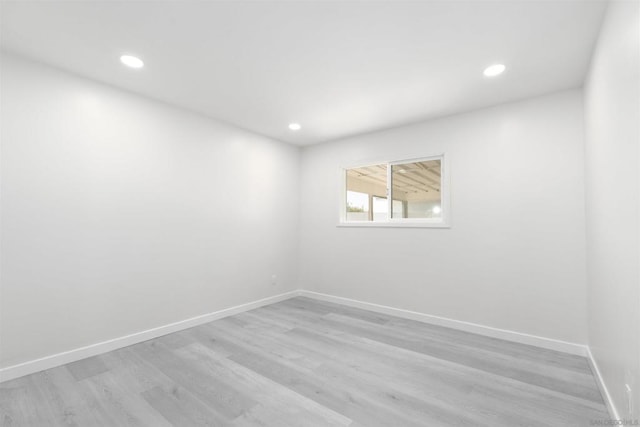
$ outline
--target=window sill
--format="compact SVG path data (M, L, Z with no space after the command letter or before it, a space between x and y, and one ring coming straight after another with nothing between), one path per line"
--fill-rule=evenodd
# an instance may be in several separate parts
M367 228L451 228L451 224L444 222L429 222L425 221L397 222L392 222L387 221L383 222L340 222L335 226L342 228L353 228L351 227L360 228L358 227Z

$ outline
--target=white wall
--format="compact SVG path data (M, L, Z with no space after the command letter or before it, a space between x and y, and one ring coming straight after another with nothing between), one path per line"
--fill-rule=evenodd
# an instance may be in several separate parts
M1 81L2 139L2 265L0 335L0 366L4 367L118 337L295 289L296 269L299 154L298 149L193 114L11 56L3 56ZM271 286L271 275L278 274L278 285Z
M630 418L624 384L631 384L635 392L635 418L640 418L640 285L638 268L640 257L638 243L640 212L638 207L640 187L639 179L640 107L640 2L612 1L608 8L585 87L587 232L589 293L589 345L620 417Z
M580 90L574 90L535 99L305 148L301 160L301 250L300 285L304 289L581 344L586 343L586 273L585 260L583 108ZM369 160L392 160L433 155L446 152L451 164L452 196L452 229L338 228L338 167Z

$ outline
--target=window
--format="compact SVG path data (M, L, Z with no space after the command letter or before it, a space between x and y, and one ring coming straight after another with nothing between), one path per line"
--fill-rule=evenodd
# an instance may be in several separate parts
M340 220L341 225L387 226L410 226L439 227L448 226L448 199L445 175L444 155L426 158L382 163L343 169L342 173L344 189L342 198Z

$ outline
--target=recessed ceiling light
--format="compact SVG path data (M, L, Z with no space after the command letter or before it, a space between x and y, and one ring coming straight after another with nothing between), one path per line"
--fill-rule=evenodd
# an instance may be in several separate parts
M495 64L488 67L484 70L484 75L487 77L494 77L499 75L503 73L506 69L505 65L501 64Z
M290 123L288 126L290 130L295 131L299 130L301 129L301 125L297 123Z
M141 68L144 66L144 62L140 59L137 57L129 55L122 55L120 58L121 62L126 65L132 68Z

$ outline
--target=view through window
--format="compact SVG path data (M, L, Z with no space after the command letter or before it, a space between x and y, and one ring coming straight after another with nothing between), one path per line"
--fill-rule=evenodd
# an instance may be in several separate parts
M346 169L345 173L346 191L346 211L344 217L345 222L399 222L415 220L438 221L443 219L442 174L442 157L438 157L411 161L384 163Z

